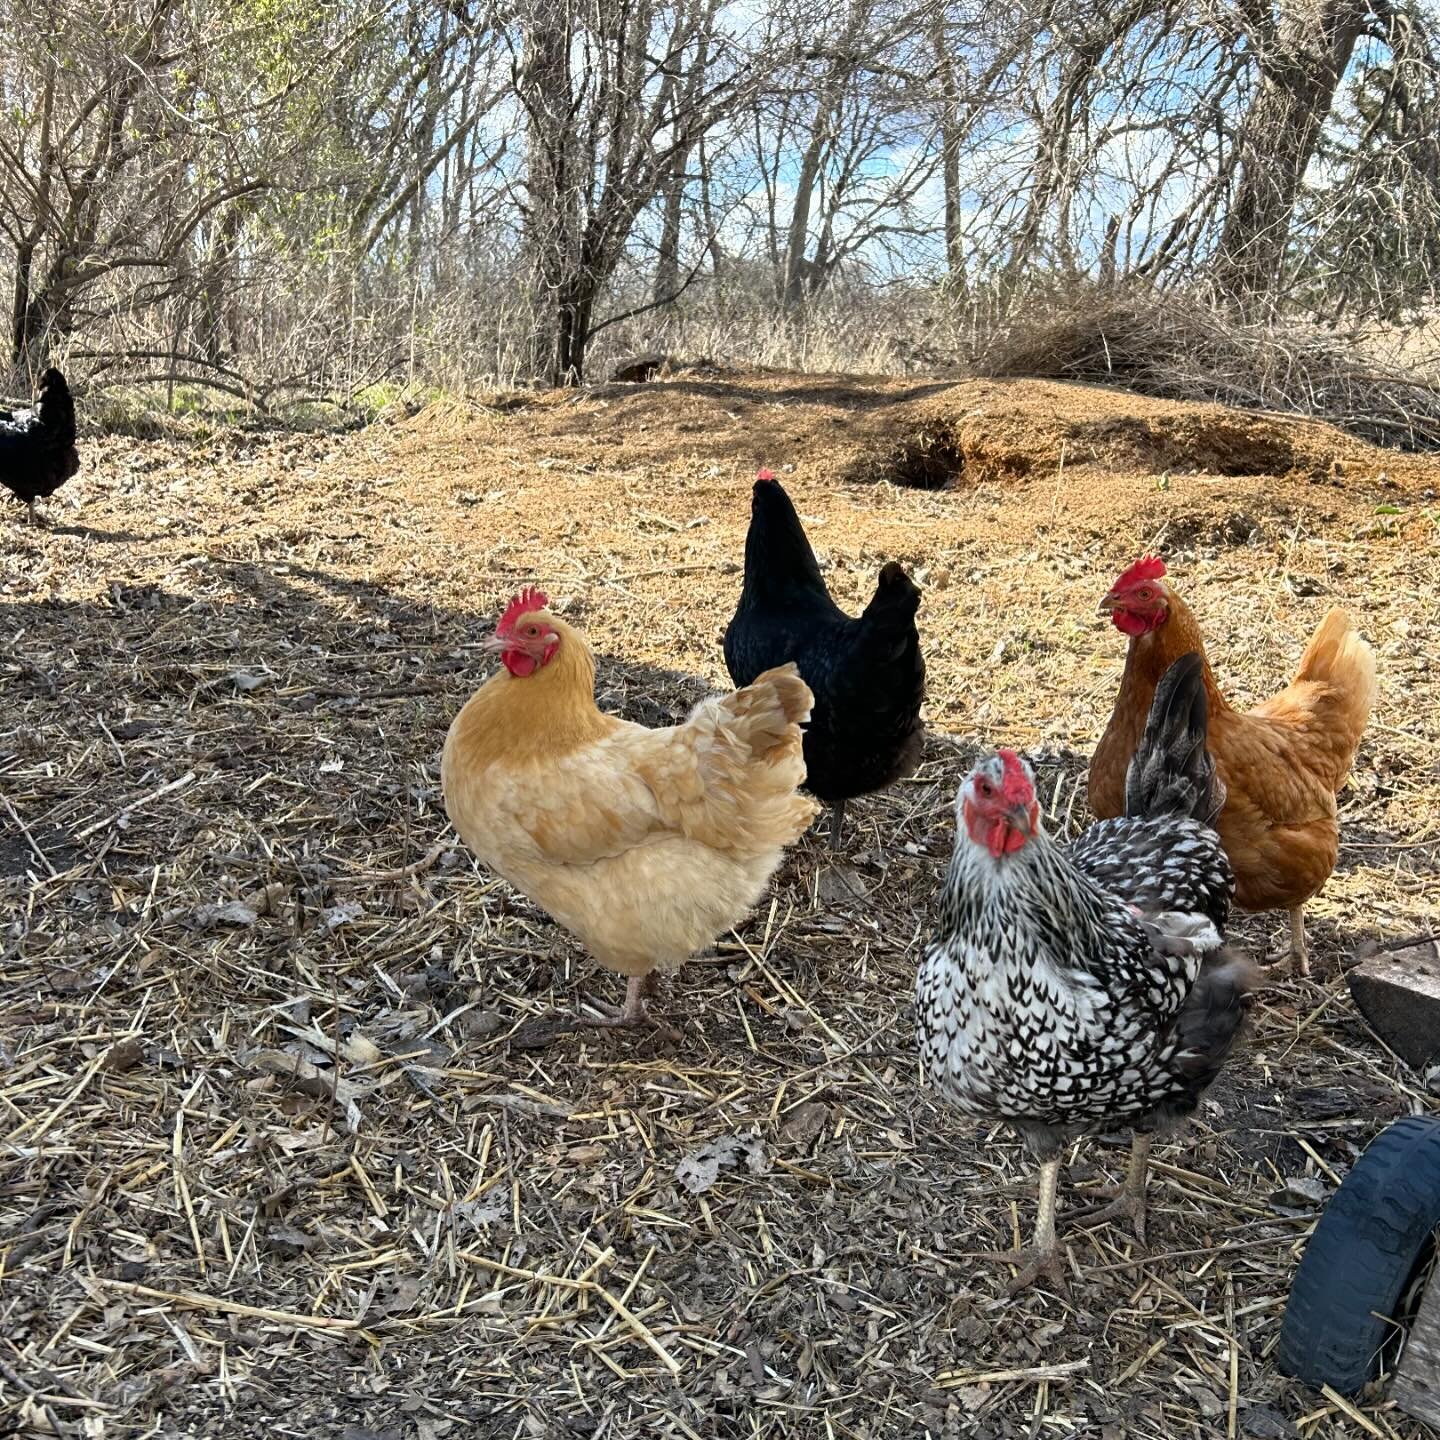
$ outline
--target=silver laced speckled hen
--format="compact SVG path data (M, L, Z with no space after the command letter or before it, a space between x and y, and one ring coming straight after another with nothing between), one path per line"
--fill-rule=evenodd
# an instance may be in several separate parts
M1213 825L1225 798L1206 748L1207 715L1200 656L1188 653L1170 668L1157 689L1146 729L1126 777L1126 816L1094 824L1066 848L1055 844L1043 828L1030 767L1012 751L1002 750L976 764L957 794L957 841L940 900L938 933L925 950L916 985L919 1041L927 1075L966 1114L1010 1123L1040 1164L1040 1200L1034 1247L992 1256L1019 1266L1012 1292L1043 1277L1062 1293L1068 1289L1054 1222L1060 1153L1075 1135L1127 1128L1136 1132L1129 1174L1114 1203L1095 1218L1127 1217L1144 1241L1146 1167L1151 1133L1191 1113L1237 1041L1255 969L1222 943L1235 881Z

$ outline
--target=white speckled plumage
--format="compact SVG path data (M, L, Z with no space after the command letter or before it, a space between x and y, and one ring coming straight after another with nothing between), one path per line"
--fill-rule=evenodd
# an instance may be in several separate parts
M1212 824L1221 798L1205 746L1206 708L1199 657L1178 661L1162 682L1126 788L1130 815L1093 824L1069 848L1057 846L1043 830L1029 767L1005 751L979 763L957 795L957 843L940 898L938 932L924 954L917 981L917 1023L924 1066L937 1087L965 1113L1011 1121L1039 1153L1052 1153L1066 1132L1129 1125L1144 1129L1189 1111L1214 1076L1238 1033L1245 979L1221 949L1235 879Z
M1195 983L1205 955L1219 948L1233 880L1215 834L1193 820L1167 818L1151 821L1113 821L1097 826L1066 852L1039 829L1017 854L994 857L961 832L941 896L939 934L926 949L916 986L920 1043L927 1073L948 1098L967 1113L1062 1128L1125 1124L1187 1100L1192 1085L1173 1023Z

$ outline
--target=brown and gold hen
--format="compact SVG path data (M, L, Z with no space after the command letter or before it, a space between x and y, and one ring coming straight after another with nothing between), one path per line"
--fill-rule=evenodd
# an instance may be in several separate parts
M1237 711L1222 696L1207 659L1203 675L1209 706L1209 747L1227 797L1216 827L1236 876L1235 903L1249 910L1285 909L1291 919L1291 956L1299 974L1309 973L1302 910L1330 876L1338 858L1337 792L1350 770L1376 694L1375 652L1354 629L1343 609L1330 610L1311 638L1291 685L1250 712ZM1164 577L1165 564L1149 555L1124 571L1100 605L1131 641L1114 711L1093 757L1088 776L1091 809L1102 819L1124 814L1125 773L1138 743L1159 681L1173 662L1191 650L1204 655L1203 638L1193 613Z
M806 830L819 807L796 790L805 779L800 726L810 715L812 695L792 664L769 671L735 693L702 701L682 725L653 730L601 712L594 699L595 662L580 633L550 611L546 595L529 588L512 599L487 647L499 653L503 666L466 704L450 727L442 757L442 782L447 812L461 837L476 856L575 935L601 964L628 977L626 1008L617 1016L582 1023L633 1024L644 1019L643 982L652 971L675 967L738 923L761 896L786 847Z

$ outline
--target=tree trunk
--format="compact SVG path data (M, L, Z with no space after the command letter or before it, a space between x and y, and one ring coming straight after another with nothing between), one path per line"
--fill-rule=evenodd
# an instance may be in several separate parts
M553 320L553 343L547 377L551 386L570 387L581 385L584 377L584 367L598 285L589 273L581 273L562 293L556 304Z
M1321 132L1370 11L1367 0L1287 0L1288 8L1262 56L1260 82L1240 137L1238 160L1239 180L1222 230L1215 259L1215 278L1223 292L1240 299L1279 290L1294 205Z
M682 213L688 156L684 151L677 151L665 181L663 196L662 226L658 250L653 298L657 305L665 304L678 293L680 286L679 256Z
M239 235L247 206L236 204L226 211L216 231L210 254L202 256L200 266L203 276L197 298L197 312L194 333L195 347L213 364L221 364L225 358L227 337L233 349L238 328L233 310L234 263Z
M16 259L13 293L12 324L10 352L11 367L18 389L22 380L28 381L28 372L34 368L35 357L32 352L34 336L32 330L34 318L30 287L34 263L35 246L28 241L19 248Z
M795 184L794 201L788 228L783 279L782 302L787 311L798 309L806 299L811 271L807 255L810 214L831 119L828 87L818 99L811 137L802 158Z
M933 42L938 63L941 92L940 134L942 145L942 171L944 202L944 234L948 287L961 293L965 285L965 269L963 248L960 161L961 140L958 87L952 56L944 33L943 22L936 21Z
M576 176L572 176L574 140L571 130L570 34L563 15L545 15L527 28L520 90L528 116L527 173L527 204L524 211L523 251L536 287L535 327L530 340L528 369L557 385L569 366L567 276L573 274L578 255Z
M705 141L702 135L698 147L698 157L700 177L700 202L702 221L705 231L707 248L710 256L712 278L719 282L724 266L724 256L719 237L719 224L714 211L711 187L711 175Z
M52 131L54 116L57 63L54 53L47 55L41 107L41 124L39 150L39 174L36 179L35 223L17 244L13 296L10 358L14 379L27 389L31 376L43 368L44 314L37 308L39 303L33 292L33 276L37 247L48 221L53 177Z

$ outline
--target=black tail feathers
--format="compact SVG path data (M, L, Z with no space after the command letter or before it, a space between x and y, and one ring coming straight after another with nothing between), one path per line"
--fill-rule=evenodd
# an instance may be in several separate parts
M76 424L73 398L63 374L56 368L48 368L41 376L38 389L35 412L45 430L62 445L74 444L76 436Z
M1174 1037L1179 1043L1175 1062L1182 1076L1193 1088L1194 1099L1215 1079L1243 1033L1246 1011L1246 997L1259 981L1259 971L1246 956L1223 947L1207 958L1175 1022Z
M892 561L882 566L874 594L866 609L866 616L881 619L891 618L907 624L912 621L919 608L921 593L902 566Z
M1147 819L1168 816L1191 818L1212 826L1225 803L1225 790L1206 747L1208 716L1202 656L1192 651L1174 662L1159 682L1139 746L1128 767L1125 790L1125 815Z

